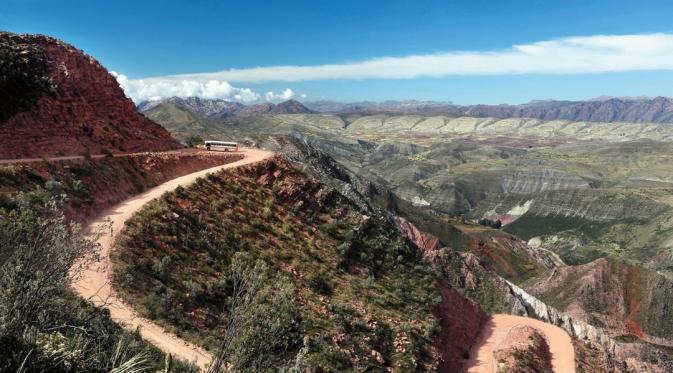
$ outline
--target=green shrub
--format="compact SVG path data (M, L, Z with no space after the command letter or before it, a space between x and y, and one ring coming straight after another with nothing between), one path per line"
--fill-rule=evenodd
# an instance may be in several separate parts
M72 371L95 372L112 371L133 364L139 369L147 371L157 371L163 367L163 354L139 338L126 332L110 320L109 314L72 294L69 285L69 274L77 271L76 260L92 252L96 246L93 240L82 235L77 224L68 224L54 198L35 209L32 202L25 203L21 195L16 208L9 212L0 210L0 261L0 371ZM174 362L173 372L196 372L195 367L181 362Z
M90 200L91 196L90 192L85 185L81 180L74 180L72 184L71 193L75 196L85 200Z
M332 288L330 284L326 281L323 274L313 274L308 280L308 284L311 289L317 293L323 295L330 295L332 292Z
M249 255L239 253L233 258L230 276L234 291L229 300L228 326L220 347L220 360L214 361L213 365L222 364L226 360L241 371L263 371L272 370L278 367L278 358L283 356L286 351L297 350L299 339L298 329L299 323L297 306L295 300L295 288L285 277L275 275L263 261L254 262Z
M45 184L45 189L51 194L55 196L61 194L63 191L63 184L58 181L51 179L53 180L48 180Z
M12 210L16 208L18 206L16 201L9 194L0 192L0 210L4 209L6 211Z

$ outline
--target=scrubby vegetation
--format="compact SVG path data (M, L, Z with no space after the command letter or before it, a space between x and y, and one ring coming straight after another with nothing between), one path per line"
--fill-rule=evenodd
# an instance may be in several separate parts
M433 266L440 277L452 287L468 298L478 303L486 311L490 313L498 313L507 312L508 305L505 296L507 292L507 288L504 282L495 274L485 269L482 265L478 264L476 257L472 257L467 260L457 253L449 249L441 249L433 256Z
M51 79L45 74L46 63L41 46L21 42L10 33L0 32L0 124L8 119L17 112L29 110L36 102L41 94L55 92L56 88Z
M379 369L386 366L398 371L429 370L439 361L432 342L439 325L433 314L439 302L435 276L419 251L405 240L387 220L374 216L365 216L343 196L294 169L284 161L277 159L247 169L227 171L201 179L188 188L180 188L151 203L129 221L113 253L114 285L125 299L138 306L141 313L183 336L219 353L222 361L243 370L266 371L284 367L302 370L308 368L330 371Z
M487 218L483 218L478 220L478 223L481 225L490 227L495 229L499 229L502 227L502 223L499 219L495 220L485 219Z
M512 329L524 335L517 337L521 339L528 339L525 341L519 341L511 347L494 351L494 356L498 364L497 373L548 373L552 372L551 355L547 341L539 332L519 327Z
M138 335L124 331L111 321L105 310L99 309L75 296L68 287L69 275L77 275L77 259L92 253L95 245L92 239L83 236L77 224L67 223L59 207L61 202L54 197L36 198L23 194L13 201L15 207L10 211L0 206L0 371L33 372L45 371L72 372L126 372L155 371L164 368L165 357L161 352L144 342ZM195 371L194 367L176 361L172 371Z

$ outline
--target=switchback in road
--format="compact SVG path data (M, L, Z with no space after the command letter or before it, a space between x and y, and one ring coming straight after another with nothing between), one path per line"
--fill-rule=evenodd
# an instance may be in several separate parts
M498 349L508 335L509 331L518 326L529 326L538 330L547 340L551 352L553 373L575 373L575 354L571 339L568 333L559 327L532 318L500 314L496 314L487 322L483 329L480 341L471 351L471 358L466 365L468 373L497 373L497 363L494 358L494 351Z
M99 257L98 261L86 263L85 269L74 278L72 285L79 295L93 302L96 306L108 308L112 319L129 330L139 330L142 337L164 351L170 353L174 356L181 359L194 362L202 369L212 361L212 355L203 349L184 340L151 321L139 316L132 305L127 304L119 297L111 286L112 270L110 255L116 235L124 228L124 223L147 203L165 193L173 190L179 186L186 186L209 173L259 162L271 157L273 153L256 149L243 149L244 158L238 161L214 167L193 173L171 180L116 205L106 210L88 226L88 232L97 232L101 235L97 240L99 247L97 253Z

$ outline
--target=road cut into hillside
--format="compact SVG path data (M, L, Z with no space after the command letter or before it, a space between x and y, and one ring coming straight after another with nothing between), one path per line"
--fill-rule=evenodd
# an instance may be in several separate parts
M255 149L242 149L244 158L238 161L206 169L173 179L126 200L104 211L87 226L87 231L98 236L97 260L93 261L83 259L78 267L82 268L73 279L72 286L80 296L90 301L97 306L107 308L113 321L132 331L139 330L142 337L162 350L180 359L196 363L202 370L210 363L213 356L205 350L184 340L151 321L139 316L132 306L120 299L112 287L112 270L110 255L117 234L123 230L125 221L129 219L147 203L167 192L174 190L179 186L187 186L206 174L263 161L273 156L272 152Z
M466 365L468 373L496 373L498 368L493 354L501 345L513 328L520 326L529 326L534 328L544 335L549 345L552 361L553 373L575 373L575 354L571 339L568 333L559 327L532 318L501 314L496 314L491 317L482 330L480 340L472 349L469 360Z

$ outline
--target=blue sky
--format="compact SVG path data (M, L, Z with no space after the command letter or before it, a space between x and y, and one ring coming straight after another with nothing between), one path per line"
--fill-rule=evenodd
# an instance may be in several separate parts
M603 95L624 96L673 96L673 70L666 64L652 66L642 61L626 61L623 68L589 71L577 66L564 73L564 65L555 66L553 53L563 53L563 47L543 52L552 56L550 69L508 67L503 71L475 72L453 67L438 73L424 70L415 75L409 72L404 59L387 74L378 74L379 65L357 65L373 59L449 54L447 59L411 62L417 64L457 64L454 53L467 51L482 59L487 55L511 50L514 46L600 35L673 34L673 2L669 1L361 1L162 1L0 0L0 29L16 32L49 34L73 44L95 57L109 69L124 75L129 82L127 88L140 96L153 94L184 79L199 85L180 85L175 91L242 99L266 99L266 92L275 92L269 98L276 100L286 97L280 93L289 88L293 97L306 100L329 99L346 101L400 99L445 100L462 104L483 103L519 103L537 99L584 99ZM663 47L653 46L651 60L669 60L668 39ZM182 78L150 81L163 85L147 88L147 78L168 76L188 73ZM258 71L255 67L300 66L296 74L286 70ZM326 72L315 72L313 66L338 65ZM199 75L236 68L236 74ZM539 59L521 59L523 65L547 63ZM608 53L604 59L622 58ZM215 78L217 85L203 86ZM503 64L502 59L494 59L493 65ZM601 61L602 51L592 57Z

